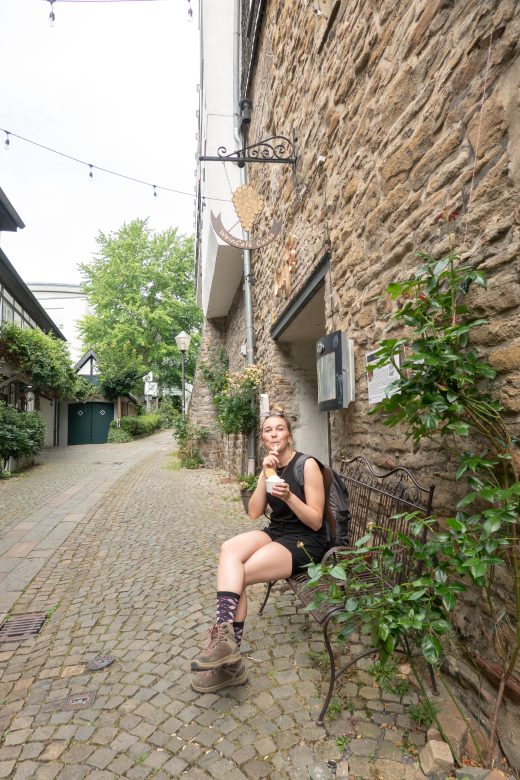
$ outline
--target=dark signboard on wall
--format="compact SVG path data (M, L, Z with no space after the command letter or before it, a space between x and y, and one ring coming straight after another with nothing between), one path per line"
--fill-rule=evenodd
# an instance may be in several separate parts
M343 331L336 331L320 338L316 345L317 359L318 399L319 411L329 411L346 408L349 404L355 400L355 385L353 343Z

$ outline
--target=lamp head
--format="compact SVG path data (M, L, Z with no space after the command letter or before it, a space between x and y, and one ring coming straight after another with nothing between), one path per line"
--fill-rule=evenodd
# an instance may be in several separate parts
M183 331L175 337L177 347L181 352L185 352L189 349L191 338L186 332Z
M242 98L239 103L241 124L244 125L249 125L251 121L251 116L252 102L247 98Z

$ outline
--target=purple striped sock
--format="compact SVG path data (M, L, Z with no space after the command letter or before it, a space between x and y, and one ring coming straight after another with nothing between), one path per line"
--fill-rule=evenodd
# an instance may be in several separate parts
M238 648L240 648L241 643L243 635L244 627L244 621L238 622L233 620L233 628Z
M219 591L217 594L217 610L216 623L219 624L228 622L232 624L240 597L239 595L233 592Z

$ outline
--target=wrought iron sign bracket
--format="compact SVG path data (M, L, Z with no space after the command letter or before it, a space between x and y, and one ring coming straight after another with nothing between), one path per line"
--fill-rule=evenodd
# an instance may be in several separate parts
M293 130L292 140L284 136L273 136L254 144L245 147L239 150L229 153L225 147L218 147L217 156L209 156L203 155L199 156L199 161L214 161L235 163L241 168L247 163L267 163L288 164L292 166L294 176L296 176L297 155L296 150L296 136Z

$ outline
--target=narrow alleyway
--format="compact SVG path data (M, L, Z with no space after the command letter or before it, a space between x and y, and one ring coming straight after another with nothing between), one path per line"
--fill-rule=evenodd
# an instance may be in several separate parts
M44 490L37 470L0 488L1 505L15 508L4 532L0 528L0 577L8 578L13 546L33 543L24 535L32 530L35 547L17 548L18 556L40 550L39 569L25 574L28 580L10 607L11 615L49 611L49 618L39 635L18 645L0 644L0 778L48 780L179 778L206 778L296 780L309 777L309 767L340 756L344 746L350 751L351 778L393 777L414 780L423 776L414 766L414 746L424 742L424 733L415 730L398 695L382 692L363 668L346 682L331 714L324 730L313 723L321 701L323 645L320 632L295 607L290 593L276 593L261 619L256 613L263 586L255 588L243 645L251 678L247 686L201 696L190 689L189 665L212 618L214 606L214 572L220 541L251 526L237 500L237 488L223 481L223 472L171 468L173 445L168 431L130 445L89 447L63 451L63 469L50 462L44 468L55 489ZM68 695L89 693L92 701L85 709L70 710L65 706ZM89 672L85 664L104 653L116 659L105 670ZM36 531L47 522L55 528L38 541ZM27 520L19 513L27 495Z

